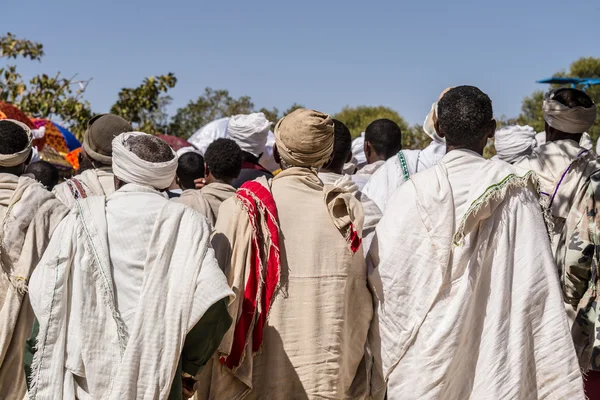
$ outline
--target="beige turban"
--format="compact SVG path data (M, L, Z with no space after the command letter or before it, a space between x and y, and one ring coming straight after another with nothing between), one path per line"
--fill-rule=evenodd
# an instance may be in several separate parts
M178 162L178 158L175 152L172 150L174 156L172 160L160 163L155 163L143 160L126 147L126 142L129 138L148 134L140 132L129 132L121 134L112 140L112 162L114 175L124 182L154 187L159 190L165 189L169 187L175 178Z
M29 140L26 148L16 153L10 154L0 154L0 167L12 167L17 166L26 162L32 151L32 133L29 127L21 122L15 120L9 119L5 119L4 122L9 122L13 123L17 125L23 129L27 135Z
M317 111L300 108L282 118L275 127L275 136L277 148L282 160L290 166L314 168L318 168L327 163L333 151L334 137L334 125L333 121L329 115Z
M588 108L579 106L570 108L551 98L544 100L543 107L543 112L544 120L553 128L565 133L578 134L582 134L592 127L595 121L597 112L597 108L595 104Z

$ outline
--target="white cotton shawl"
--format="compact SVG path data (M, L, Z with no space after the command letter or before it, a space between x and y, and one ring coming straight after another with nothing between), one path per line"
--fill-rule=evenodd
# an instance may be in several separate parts
M164 399L168 396L186 335L212 304L232 294L209 246L209 231L205 219L192 210L172 202L165 202L155 223L151 241L143 244L147 249L143 283L132 327L128 331L116 306L108 244L105 198L98 196L79 201L76 208L58 227L46 252L31 279L31 304L40 324L37 349L32 370L32 386L29 393L30 399L92 398L97 399Z
M381 168L373 174L363 189L363 193L375 202L381 211L385 211L387 201L394 192L397 189L413 175L437 164L443 158L446 153L446 148L445 144L436 141L432 141L429 146L422 150L403 150L396 156L389 159L386 162ZM406 164L405 169L400 161L400 153Z
M85 193L85 197L94 196L108 196L115 192L115 188L114 175L111 167L104 167L99 169L93 169L87 170L66 181L61 183L54 188L52 192L61 202L69 208L74 206L79 195L79 183L81 188Z
M510 125L495 131L494 142L498 158L503 161L507 162L511 164L523 157L530 155L535 147L537 147L536 132L532 127L528 126Z
M222 138L227 138L227 128L229 120L229 117L222 118L212 121L202 127L191 136L188 140L188 142L194 145L200 152L203 156L210 144L217 139Z
M381 276L379 319L381 336L383 370L388 382L388 399L584 399L582 380L566 318L558 279L535 189L533 174L523 172L501 161L473 162L472 175L462 177L470 200L465 214L455 216L455 207L448 172L443 162L417 175L393 194L388 208L378 227L372 255Z
M178 158L175 152L171 149L173 155L173 159L169 161L160 163L155 163L143 160L127 148L126 142L129 138L147 135L146 133L138 132L129 132L121 134L114 139L112 143L113 151L113 173L123 182L149 186L153 187L160 190L168 188L174 181L178 164Z

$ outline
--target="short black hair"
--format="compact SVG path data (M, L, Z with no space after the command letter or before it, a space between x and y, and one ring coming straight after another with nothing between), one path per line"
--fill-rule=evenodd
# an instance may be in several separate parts
M0 154L14 154L24 150L29 144L29 138L26 131L19 125L11 121L4 120L0 120Z
M402 149L402 134L401 129L398 124L391 120L387 119L378 119L369 124L365 131L365 142L369 142L377 155L383 156L387 159L397 154Z
M132 136L126 140L125 145L129 150L143 160L154 163L159 163L171 161L175 156L170 146L164 141L156 136L148 135L141 135L137 136Z
M439 129L446 139L446 144L450 146L463 146L470 147L475 145L483 138L493 119L493 114L492 103L489 97L479 89L473 86L458 86L448 91L439 101L437 107L437 116Z
M178 166L176 174L179 180L179 183L182 189L192 189L195 187L194 180L206 177L205 176L204 160L203 156L195 152L187 152L180 156L178 160Z
M552 99L570 108L578 107L591 108L594 104L593 100L584 92L580 90L573 88L561 88L553 91L553 95Z
M58 184L59 178L59 172L57 168L53 165L47 162L42 160L30 164L26 169L25 174L32 174L36 180L46 187L50 191Z
M334 125L334 137L333 158L327 167L330 169L338 169L343 168L343 166L348 159L352 149L352 139L350 130L346 125L337 119L333 119Z
M242 164L242 151L234 140L221 138L214 141L209 145L205 153L205 161L209 170L216 179L222 180L227 182L237 178L241 172Z

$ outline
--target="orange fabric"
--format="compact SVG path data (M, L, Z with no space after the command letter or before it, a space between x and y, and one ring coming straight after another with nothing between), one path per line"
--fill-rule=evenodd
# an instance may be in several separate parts
M78 148L68 153L65 157L66 160L72 165L75 170L79 170L79 161L78 157L80 152L81 152L81 147Z

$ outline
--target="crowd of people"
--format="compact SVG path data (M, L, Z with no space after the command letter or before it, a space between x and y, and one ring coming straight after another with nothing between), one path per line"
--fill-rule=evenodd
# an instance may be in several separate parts
M401 127L387 119L374 120L366 129L358 149L344 123L316 110L298 109L275 123L272 157L281 170L273 171L260 164L272 125L262 113L232 116L227 123L227 137L211 141L205 148L179 154L158 137L135 131L128 121L108 113L90 119L84 139L78 174L62 183L50 164L31 161L32 133L26 125L13 120L0 120L0 399L288 399L600 399L600 350L598 296L600 161L586 133L596 121L597 107L585 92L569 88L551 90L544 98L545 131L540 135L527 126L496 127L490 97L474 86L446 88L431 108L423 128L432 141L422 150L403 150ZM484 148L494 136L497 154L491 161L483 157Z

